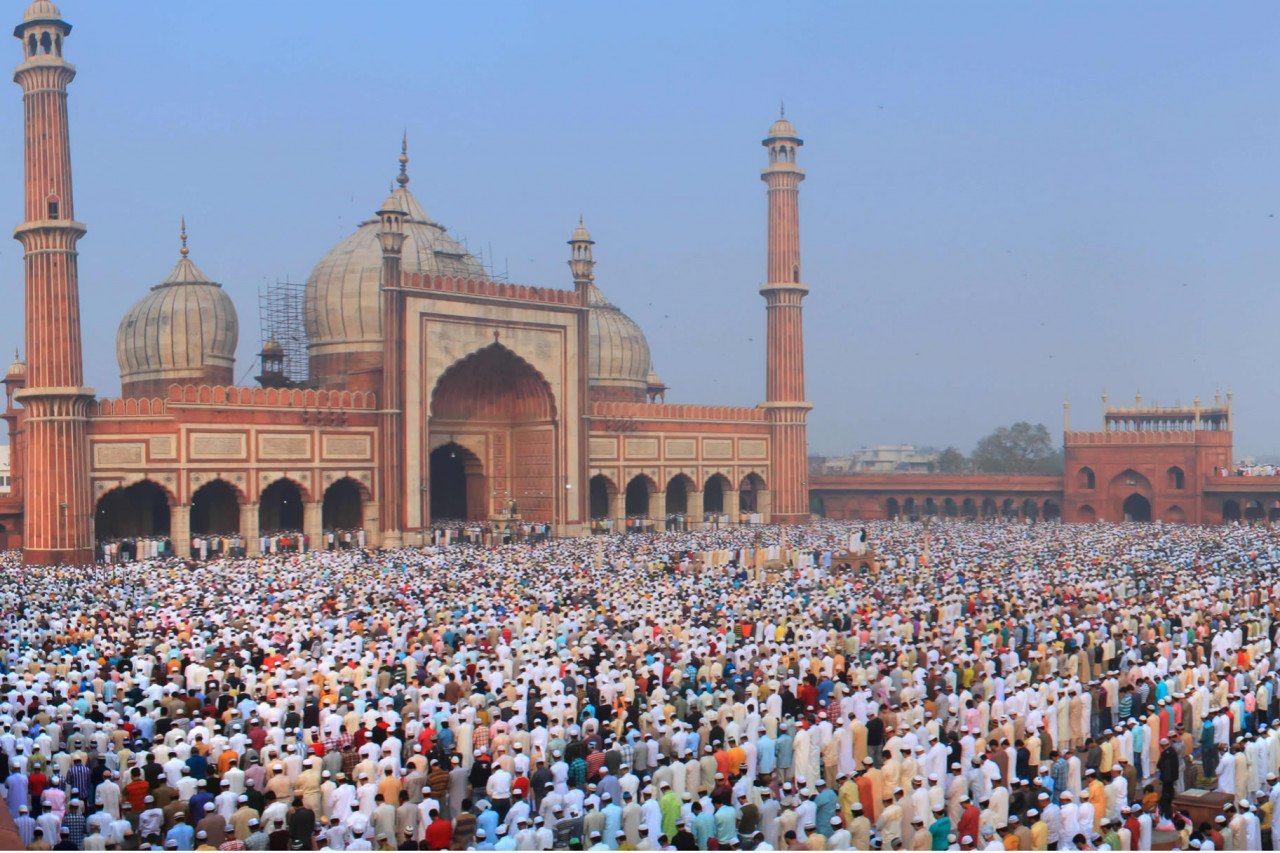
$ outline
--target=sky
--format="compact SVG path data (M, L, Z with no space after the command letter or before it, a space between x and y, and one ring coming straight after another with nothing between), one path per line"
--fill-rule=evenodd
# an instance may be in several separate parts
M1059 430L1066 398L1075 430L1101 427L1100 395L1173 404L1234 389L1237 455L1280 455L1280 412L1271 324L1280 314L1280 50L1280 11L1272 4L1115 3L530 3L298 0L210 3L59 1L74 29L65 51L78 70L70 101L77 218L89 227L79 255L87 382L103 397L120 392L113 338L121 315L177 262L179 216L187 217L192 259L234 297L241 323L237 378L256 374L259 287L280 279L303 280L323 254L377 208L396 172L401 132L409 133L411 187L430 215L520 283L571 288L566 242L581 213L596 240L597 285L645 329L670 401L751 405L763 398L765 201L761 139L782 103L803 138L801 216L811 453L833 454L884 442L969 448L992 428L1024 419ZM0 100L0 179L11 224L21 219L21 93L13 84ZM17 242L0 245L0 347L21 346L22 262ZM16 24L24 2L3 4Z

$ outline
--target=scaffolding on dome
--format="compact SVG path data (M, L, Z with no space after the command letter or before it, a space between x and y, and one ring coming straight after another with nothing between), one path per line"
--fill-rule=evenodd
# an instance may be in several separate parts
M308 341L304 319L304 283L278 280L273 284L259 286L260 343L263 347L270 340L277 341L284 353L283 374L291 383L298 386L305 385L309 379Z

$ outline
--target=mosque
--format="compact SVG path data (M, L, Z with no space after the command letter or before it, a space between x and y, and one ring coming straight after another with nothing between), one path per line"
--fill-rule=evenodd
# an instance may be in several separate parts
M185 555L194 535L238 534L253 554L262 531L299 530L318 543L324 530L360 528L374 545L421 544L441 519L536 523L562 535L586 532L593 521L615 528L667 518L796 521L808 518L802 304L807 291L801 273L797 196L804 173L796 161L803 140L785 117L773 122L764 141L767 194L766 345L764 402L750 407L667 404L643 331L597 286L591 234L580 221L568 242L572 288L518 285L496 279L424 209L410 188L409 159L402 147L395 187L357 228L317 262L305 284L308 377L302 382L284 381L280 343L264 341L257 387L233 384L240 329L237 308L208 270L217 260L191 257L184 225L174 268L138 297L120 323L116 342L123 396L104 400L84 384L77 269L78 243L87 228L74 217L67 94L76 70L63 55L72 29L51 0L35 0L13 32L23 49L14 77L24 94L25 220L15 229L25 264L25 360L15 360L2 381L14 472L11 494L0 496L0 547L21 547L28 564L88 561L99 537L167 537Z
M51 0L35 0L13 32L23 49L14 77L24 94L24 220L13 233L24 249L26 360L16 359L2 379L12 467L10 492L0 495L0 548L22 547L27 563L85 562L103 537L162 537L187 555L193 536L238 535L252 555L265 531L296 531L319 543L325 531L360 529L373 545L419 544L441 520L543 525L557 536L660 525L669 517L695 525L749 521L801 522L814 513L838 519L931 517L1185 522L1280 521L1280 475L1233 477L1231 399L1177 407L1104 405L1101 431L1071 431L1064 406L1064 475L1055 477L887 474L807 475L803 327L798 205L800 137L785 116L773 123L764 139L767 210L764 402L748 407L667 404L643 331L597 286L592 236L580 221L567 242L572 288L517 285L498 279L428 214L410 189L409 160L403 145L395 187L357 228L317 262L304 286L307 376L299 382L285 375L282 345L266 338L256 387L234 385L240 328L236 307L221 286L191 259L184 226L175 267L139 297L120 322L116 343L123 396L104 400L84 385L77 275L78 241L87 231L74 212L67 94L76 70L63 56L71 28Z

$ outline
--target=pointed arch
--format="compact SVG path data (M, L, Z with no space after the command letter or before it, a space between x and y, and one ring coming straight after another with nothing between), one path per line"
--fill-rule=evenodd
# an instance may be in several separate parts
M190 514L190 530L193 535L216 534L234 534L240 532L240 507L244 496L242 492L225 479L215 478L204 483L192 494Z
M724 498L732 487L731 481L726 475L717 472L709 476L706 480L703 487L704 499L704 512L711 513L721 513L725 511L725 503Z
M356 530L364 526L364 504L370 497L367 487L352 477L345 476L336 480L327 486L324 492L321 510L321 529L325 531Z
M657 485L652 478L645 474L637 474L627 484L625 495L625 513L627 517L636 517L645 518L649 517L652 511L652 497L660 492Z
M1086 523L1094 523L1097 519L1096 512L1092 506L1086 504L1081 506L1078 511L1079 521Z
M618 493L618 487L611 477L604 474L596 474L589 480L589 516L592 520L609 518L611 513L611 507Z
M695 484L688 475L681 473L674 476L668 481L665 492L665 512L668 516L673 515L685 515L688 511L688 499L689 493L695 490Z

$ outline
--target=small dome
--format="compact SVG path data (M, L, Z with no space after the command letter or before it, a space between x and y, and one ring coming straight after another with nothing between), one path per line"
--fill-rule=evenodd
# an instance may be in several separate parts
M117 335L117 355L122 385L138 394L158 394L170 382L228 384L233 380L234 358L238 340L238 321L234 304L219 284L212 282L184 255L167 278L157 285L128 311L122 320Z
M380 281L382 250L379 238L380 219L374 218L362 222L356 231L341 241L316 264L305 285L304 316L311 354L381 351ZM448 235L444 227L432 221L407 187L400 186L384 202L383 210L394 204L407 213L403 226L405 239L400 255L403 273L423 273L482 279L489 278L480 262Z
M283 347L274 337L268 339L263 345L261 355L283 355L284 351Z
M24 23L45 20L61 20L61 13L57 6L49 0L36 0L29 5L24 13L23 18Z
M771 126L768 133L768 139L799 139L797 131L790 121L781 116Z
M580 216L580 222L573 232L570 242L587 242L592 243L593 241L589 232L586 228L583 220Z
M15 356L14 360L8 368L6 375L7 378L25 377L27 371L27 367L25 363L15 351Z
M592 387L605 391L604 396L615 399L634 399L643 401L649 384L648 377L651 367L650 350L644 333L634 321L606 299L595 286L591 285L588 292L589 316L589 382Z
M647 384L651 387L665 387L665 385L651 365L647 378Z

